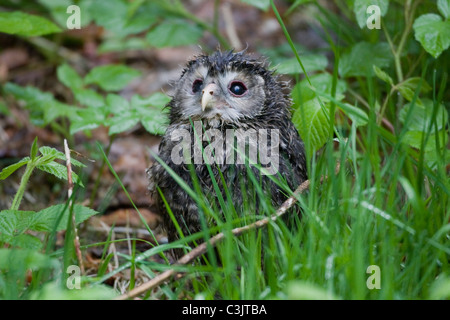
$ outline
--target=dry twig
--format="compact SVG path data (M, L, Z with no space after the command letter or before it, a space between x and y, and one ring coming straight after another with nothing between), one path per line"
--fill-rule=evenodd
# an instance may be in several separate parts
M310 180L306 180L296 189L292 196L287 199L277 210L272 216L264 218L246 226L236 228L231 231L234 236L238 236L251 230L258 229L266 226L272 221L276 220L287 212L297 201L299 196L309 188L310 184ZM125 294L114 298L117 300L123 300L135 297L161 284L176 274L175 269L171 269L164 272L147 282L137 287ZM213 247L225 238L225 234L221 232L209 239L210 240L201 244L179 259L174 265L186 265L198 257L207 252L208 245ZM336 175L340 169L340 163L337 163L335 170ZM327 178L327 176L321 177L321 182Z

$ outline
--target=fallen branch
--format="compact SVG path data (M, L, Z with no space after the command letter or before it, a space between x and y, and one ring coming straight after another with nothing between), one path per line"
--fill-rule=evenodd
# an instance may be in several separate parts
M251 230L259 229L267 225L272 221L275 221L284 214L298 201L298 197L310 187L310 180L306 180L294 191L293 195L286 200L277 210L272 216L264 218L246 226L236 228L230 231L234 236L238 236ZM167 280L177 273L174 268L164 272L147 282L122 295L115 298L115 300L123 300L135 297L159 285ZM224 239L225 235L222 231L208 240L208 241L201 244L179 259L174 265L186 265L198 257L207 252L208 245L213 247L219 242ZM336 175L340 169L340 163L337 163L335 170ZM327 178L327 176L322 176L321 182Z

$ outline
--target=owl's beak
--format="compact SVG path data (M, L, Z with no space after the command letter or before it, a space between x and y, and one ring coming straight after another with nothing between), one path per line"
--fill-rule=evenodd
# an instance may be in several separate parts
M212 108L214 101L215 103L215 92L216 94L218 88L216 84L212 83L210 84L209 84L203 89L202 94L202 99L201 103L202 107L202 111L204 111L208 108Z

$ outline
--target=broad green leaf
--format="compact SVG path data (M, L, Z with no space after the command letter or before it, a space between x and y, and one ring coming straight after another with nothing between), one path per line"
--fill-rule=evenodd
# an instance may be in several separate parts
M266 11L267 11L270 5L270 0L241 0L244 2L258 8L259 9Z
M65 165L60 164L56 162L50 162L45 164L37 165L37 168L41 170L51 174L57 177L57 178L67 180L67 169ZM83 183L81 181L78 176L75 172L72 172L72 174L73 182L83 187L84 187Z
M104 39L97 49L98 53L103 53L119 51L140 50L147 49L151 46L145 38L132 37L132 38L126 37L128 38L112 38Z
M31 249L39 250L41 249L43 245L42 241L38 238L29 234L20 234L20 235L13 237L12 237L7 241L6 241L9 245L10 246L14 248Z
M73 89L73 92L76 100L81 104L85 106L90 107L97 108L105 105L104 98L99 94L95 91L90 89L79 88L81 89Z
M40 153L44 156L51 155L51 156L55 156L55 158L65 161L66 161L66 159L65 154L53 148L46 146L42 146L44 147L39 148ZM71 157L71 164L78 167L86 167L86 165Z
M294 104L294 108L296 108L302 103L312 99L316 97L315 91L311 89L307 80L308 79L304 79L296 84L292 90L292 96ZM321 74L314 75L309 78L311 82L316 91L327 94L331 95L333 76L328 73L319 73ZM343 95L347 88L346 83L338 78L336 86L336 96L339 100L343 98Z
M38 122L33 122L34 124L42 126L48 124L58 117L64 116L70 119L75 115L75 107L63 103L56 100L52 94L47 92L43 92L32 86L22 87L12 83L7 83L4 88L5 92L14 95L16 99L25 102L25 107L32 111L31 116L33 121L33 116L37 118Z
M393 85L393 81L391 77L385 72L379 68L377 66L373 65L373 69L376 76L383 81L391 85L391 86Z
M166 95L160 92L157 92L148 97L144 98L138 95L134 95L131 100L131 102L132 108L135 108L139 106L150 106L155 107L159 109L163 109L171 99Z
M399 115L399 119L403 124L407 125L408 129L412 131L421 131L428 130L432 121L433 109L433 101L428 99L423 99L423 105L416 104L413 110L409 111L413 104L410 103L406 104L400 111ZM448 115L446 110L442 104L437 107L436 119L437 129L440 130L444 129L447 124L448 119ZM406 122L407 114L411 112L411 116L407 124ZM434 133L434 125L431 127Z
M147 33L146 38L151 45L158 48L167 47L171 47L188 45L197 43L203 34L203 30L199 27L195 25L191 24L184 20L172 19L170 20L166 20L161 23Z
M418 89L420 83L420 90L422 93L426 93L430 91L432 89L428 83L427 84L426 80L420 77L412 77L405 80L401 83L396 86L401 87L407 87L414 91Z
M140 72L134 69L128 67L124 65L105 65L103 66L95 67L88 73L84 80L86 84L97 84L103 89L107 91L117 91L122 89L127 86L130 82L141 74Z
M58 269L59 265L58 261L43 254L35 250L27 249L14 249L0 248L0 269L5 270L10 270L21 267L24 272L29 269L34 270L41 268L49 268Z
M339 65L339 72L342 77L361 76L374 76L373 64L374 65L380 68L388 67L392 60L392 54L389 45L384 42L375 43L359 42L341 56L341 59Z
M31 295L31 300L110 300L118 295L116 291L109 286L103 285L99 285L84 287L80 289L74 290L68 290L55 281L56 282L45 283L39 291L35 290Z
M31 160L30 157L26 157L20 160L20 161L9 166L4 168L3 169L0 173L0 180L4 180L5 179L21 167L25 165Z
M158 17L165 16L161 14L160 5L156 2L151 2L140 5L138 9L131 16L129 10L132 3L125 0L110 0L106 1L92 1L86 6L86 10L98 25L104 27L106 32L111 34L116 37L122 38L130 34L135 34L144 31L154 24Z
M445 130L440 130L437 134L433 133L429 135L425 145L421 152L423 152L425 160L429 167L434 167L437 162L441 161L440 158L443 154L449 139L448 132ZM414 148L420 150L422 147L422 142L425 137L425 133L421 131L414 131L412 130L405 133L403 137L402 142L409 145ZM440 154L440 157L437 155ZM437 144L437 140L439 144ZM437 147L439 146L439 150ZM446 154L448 155L448 151Z
M353 10L355 14L358 24L361 29L365 28L367 25L367 20L370 16L371 14L367 12L367 8L372 5L375 5L379 7L381 16L385 16L386 12L387 14L389 4L389 0L355 0Z
M65 230L68 224L69 213L70 208L64 204L59 204L47 208L35 213L39 218L31 228L32 230L39 229L36 231L56 231ZM98 212L87 207L85 207L79 204L75 204L73 207L73 212L75 216L76 225L86 220L90 217L98 213ZM59 223L57 223L59 219Z
M307 73L315 71L320 71L324 70L327 66L328 62L327 58L323 55L319 54L309 54L307 55L301 55L300 58L304 67ZM276 71L281 74L303 74L303 71L296 58L291 58L282 62L276 67Z
M325 142L331 138L332 134L329 121L329 104L324 102L324 107L322 108L317 98L307 101L301 105L295 111L293 115L292 120L304 141L308 141L305 145L307 148L307 153L311 155L326 143Z
M83 80L75 70L67 64L62 64L64 65L60 65L57 69L57 75L59 80L66 86L73 90L73 89L77 89L82 88L83 84Z
M367 113L359 108L356 107L347 103L341 103L343 104L338 104L338 106L352 121L356 126L363 126L367 124L369 120Z
M443 15L445 19L449 19L450 15L450 0L438 0L437 3L438 8L439 12Z
M118 133L123 132L130 129L134 126L140 121L141 117L137 114L133 112L127 112L125 113L119 114L116 116L108 120L109 130L109 135L117 134Z
M40 36L53 33L61 32L62 30L56 25L50 21L42 17L37 16L18 11L13 12L0 12L0 32L11 34L16 34L22 36L31 37L36 36Z
M149 111L141 118L141 123L146 130L150 133L156 135L163 135L167 127L168 121L168 119L167 114L155 109L151 110L153 111Z
M422 15L415 20L413 26L415 38L418 42L420 42L423 48L435 58L436 58L445 50L449 47L450 43L450 20L443 21L440 15L430 13Z
M122 112L125 112L130 109L130 105L128 101L124 98L118 95L114 94L108 94L106 100L107 105L110 112L114 114L118 114Z

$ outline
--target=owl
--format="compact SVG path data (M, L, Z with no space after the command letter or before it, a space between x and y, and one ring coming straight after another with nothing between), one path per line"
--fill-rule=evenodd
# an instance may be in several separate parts
M163 226L170 242L179 239L180 231L186 236L200 231L202 226L198 204L186 189L186 185L197 193L199 188L206 203L231 202L236 211L243 215L256 214L261 207L261 203L269 200L275 209L289 197L288 189L293 190L307 178L304 144L291 120L291 102L286 82L280 80L265 60L256 59L245 52L217 51L210 55L200 55L189 61L175 84L172 98L167 107L169 111L169 125L160 143L158 158L147 171L150 180L149 189L153 202L162 216ZM245 212L249 201L255 204L251 212ZM256 183L259 193L250 187ZM197 181L197 190L195 186L193 180Z

